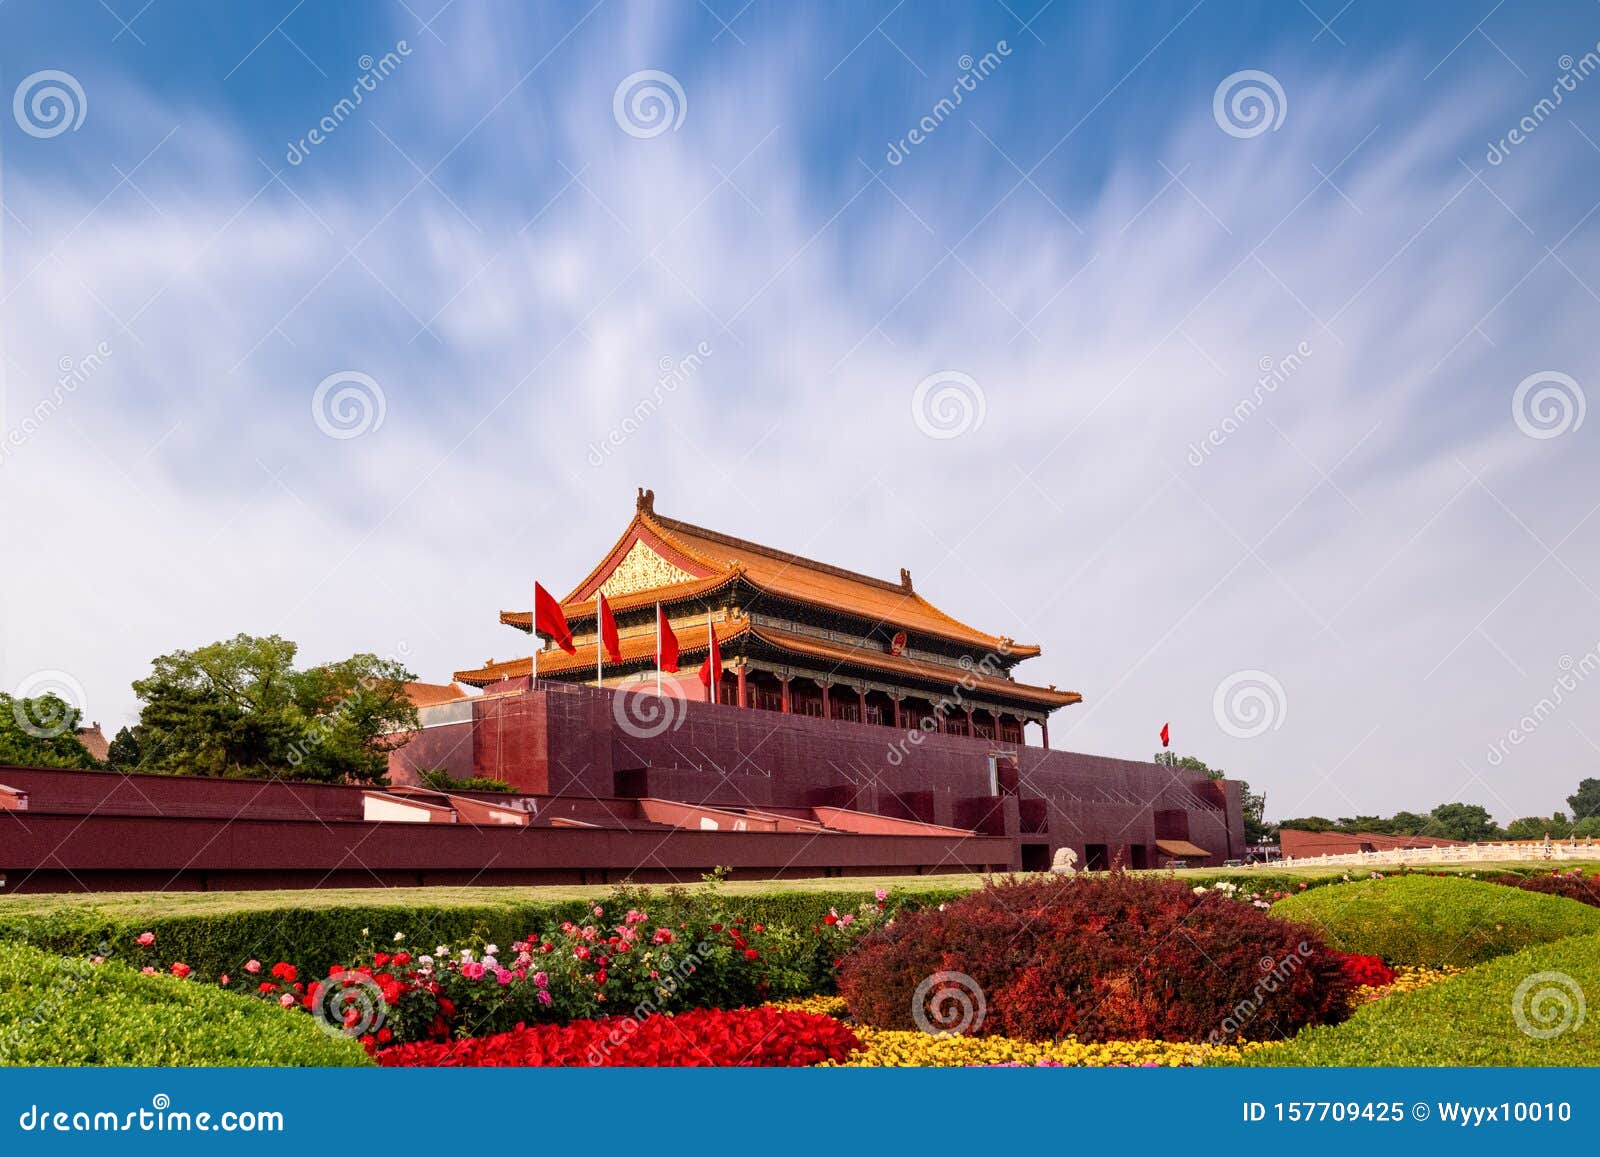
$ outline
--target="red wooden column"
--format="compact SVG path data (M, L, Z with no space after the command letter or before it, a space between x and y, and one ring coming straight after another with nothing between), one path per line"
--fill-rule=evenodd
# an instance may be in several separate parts
M864 686L857 687L859 708L858 721L863 724L867 723L867 694Z
M897 729L902 728L902 696L895 695L891 697L893 704L893 726Z
M1048 727L1048 720L1042 718L1040 721L1042 736L1041 746L1045 748L1049 748Z
M831 708L831 683L824 681L819 681L822 693L822 718L827 719L832 719Z
M791 708L790 677L786 675L779 675L780 682L781 714L791 714Z
M973 709L969 707L965 709L967 738L976 738L975 719L975 715Z
M742 660L737 667L737 707L744 708L748 707L747 692L747 666Z

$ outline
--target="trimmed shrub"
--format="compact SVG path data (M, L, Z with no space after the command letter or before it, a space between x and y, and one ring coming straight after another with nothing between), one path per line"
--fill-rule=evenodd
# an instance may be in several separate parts
M1600 907L1600 873L1586 875L1579 868L1566 872L1555 872L1528 876L1506 875L1491 877L1489 882L1518 888L1523 890L1559 896L1593 906Z
M246 960L293 961L305 972L325 976L330 965L347 962L368 943L391 944L397 931L415 951L429 951L435 944L512 943L534 930L583 920L596 900L534 900L508 888L500 902L477 900L478 895L495 896L493 889L474 890L474 902L452 901L447 890L424 893L421 902L398 903L377 889L353 902L343 896L337 906L314 894L218 894L197 913L169 903L167 910L135 900L99 903L63 896L59 905L41 904L39 896L0 900L0 940L24 941L63 955L84 956L97 952L136 960L141 954L135 939L145 931L154 932L166 960L183 960L202 975L239 974ZM725 916L779 928L810 931L834 911L845 913L874 900L873 890L842 883L838 890L719 894L718 905ZM965 894L967 889L935 884L913 891L896 890L892 903L938 903ZM670 919L694 894L682 889L652 889L651 914ZM832 958L794 961L830 987ZM814 954L817 942L807 937L802 951ZM780 994L801 990L784 986Z
M1600 933L1531 947L1486 963L1425 989L1391 996L1363 1007L1347 1023L1334 1027L1309 1029L1281 1047L1252 1051L1233 1063L1251 1066L1592 1066L1600 1052L1600 1020L1592 1007L1584 1009L1584 995L1600 994Z
M1344 953L1379 955L1391 965L1467 966L1562 937L1600 931L1600 910L1557 896L1547 896L1465 878L1410 875L1363 880L1295 895L1274 905L1272 914L1317 927L1330 946Z
M1305 1025L1335 1021L1346 1015L1349 986L1338 960L1313 931L1282 921L1216 890L1199 893L1182 882L1116 876L1009 880L943 906L903 915L865 939L845 958L838 985L856 1019L878 1028L969 1031L1039 1041L1073 1036L1089 1042L1148 1038L1200 1042L1279 1038Z
M357 1040L332 1035L309 1016L239 997L191 980L145 975L112 960L96 965L88 959L66 959L23 945L0 943L0 1065L191 1066L350 1066L370 1063Z

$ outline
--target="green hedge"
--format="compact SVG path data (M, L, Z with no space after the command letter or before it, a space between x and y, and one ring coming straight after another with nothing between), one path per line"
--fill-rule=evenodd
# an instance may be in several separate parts
M579 921L603 898L548 901L509 898L502 903L386 902L386 893L374 890L369 901L325 906L308 892L301 903L286 899L265 907L248 893L221 896L203 911L157 915L144 908L132 913L112 904L100 908L80 901L49 908L31 904L11 912L0 903L0 940L23 941L64 955L81 956L98 952L141 963L147 954L134 941L144 931L156 934L156 953L162 962L182 960L203 975L238 974L250 958L269 964L285 959L320 975L368 943L392 947L397 931L412 951L427 952L440 943L459 945L475 938L504 945L568 919ZM843 887L836 891L797 891L719 894L721 911L777 926L810 928L835 908L842 914L873 898L873 890ZM970 889L931 886L894 892L897 902L941 903L964 894ZM665 919L672 904L687 902L683 893L661 890L648 900L653 919Z
M1445 1065L1592 1066L1600 1055L1600 1018L1592 1006L1580 1022L1577 1015L1585 991L1592 1001L1600 992L1600 935L1585 935L1536 946L1478 966L1452 979L1418 991L1395 995L1366 1006L1343 1025L1307 1029L1283 1046L1249 1053L1242 1063L1248 1066L1434 1066Z
M142 974L114 960L95 965L86 958L67 959L24 945L0 943L0 1065L177 1066L357 1066L371 1063L357 1041L328 1033L312 1016L218 990L202 982Z
M1464 878L1410 875L1360 881L1303 892L1276 903L1273 914L1308 924L1323 932L1330 946L1343 952L1379 955L1391 964L1469 966L1537 944L1600 930L1600 910L1566 899Z

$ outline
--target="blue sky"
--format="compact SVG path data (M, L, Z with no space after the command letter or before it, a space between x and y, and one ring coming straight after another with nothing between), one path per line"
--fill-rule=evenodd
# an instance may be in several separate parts
M129 686L155 654L246 630L291 636L311 660L366 650L401 656L426 679L520 651L495 612L526 605L533 577L565 591L610 544L646 484L665 513L889 577L909 566L922 592L958 617L1044 647L1018 674L1085 694L1051 729L1057 747L1146 759L1168 719L1177 745L1266 789L1270 815L1379 813L1466 798L1506 819L1553 810L1600 761L1600 530L1593 332L1600 319L1600 4L1562 4L999 4L510 4L3 0L0 10L4 222L0 263L0 532L22 549L0 579L0 681L13 690L46 677L79 690L87 715L116 726L137 712ZM69 128L27 97L55 85L73 105ZM662 369L694 364L667 390Z

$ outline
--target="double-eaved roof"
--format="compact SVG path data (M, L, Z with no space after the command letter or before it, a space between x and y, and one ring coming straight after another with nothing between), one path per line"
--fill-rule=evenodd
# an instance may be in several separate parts
M607 554L562 601L563 612L572 627L593 629L598 593L604 593L615 615L651 606L707 605L715 595L738 584L746 590L746 602L761 611L773 603L785 603L860 620L971 656L977 686L1050 707L1080 702L1078 693L1022 684L985 670L1007 670L1019 660L1039 655L1040 648L981 631L939 610L914 590L909 573L903 570L898 582L873 577L656 514L652 491L640 490L635 516ZM949 681L949 667L888 650L866 636L858 643L820 639L753 622L747 615L716 624L719 645L739 639L766 649L892 675ZM524 658L455 673L456 680L478 686L531 673L531 659ZM596 644L585 644L573 654L542 652L540 674L594 668ZM653 632L622 638L623 663L651 659L655 650ZM532 633L531 611L501 611L500 622ZM686 653L705 649L706 640L684 635L680 640Z

